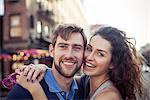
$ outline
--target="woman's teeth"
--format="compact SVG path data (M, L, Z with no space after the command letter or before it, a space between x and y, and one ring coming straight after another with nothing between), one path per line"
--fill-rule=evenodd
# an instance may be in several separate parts
M87 68L88 67L95 68L95 66L89 63L86 63Z

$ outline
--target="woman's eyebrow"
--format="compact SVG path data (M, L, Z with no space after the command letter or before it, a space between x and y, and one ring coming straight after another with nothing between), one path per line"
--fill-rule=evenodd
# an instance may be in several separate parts
M104 50L100 49L97 49L98 52L103 52L107 54L108 52Z

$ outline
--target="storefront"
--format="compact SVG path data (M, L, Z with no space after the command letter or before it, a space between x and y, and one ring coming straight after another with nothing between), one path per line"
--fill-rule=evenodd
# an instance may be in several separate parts
M15 52L17 53L11 54L5 54L7 53L3 54L5 53L0 54L0 59L1 63L0 63L2 68L1 72L1 76L3 76L0 78L4 78L9 74L13 72L13 71L19 67L20 67L25 64L29 64L32 63L34 64L43 63L49 66L51 66L52 59L49 55L48 50L34 49L30 49L28 50L19 50Z

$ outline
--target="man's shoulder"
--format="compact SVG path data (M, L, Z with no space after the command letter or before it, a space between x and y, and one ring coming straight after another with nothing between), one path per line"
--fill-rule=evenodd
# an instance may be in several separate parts
M48 84L47 86L46 82L44 78L40 81L40 85L42 86L43 90L47 89L46 90L48 89Z
M44 92L46 95L48 99L52 99L52 98L56 100L60 100L59 99L56 94L55 92L50 92L49 89L48 85L46 83L45 79L42 79L40 83L44 91Z
M24 88L18 84L16 84L10 91L7 96L7 100L17 99L21 98L19 99L28 99L26 98L31 99L32 99L32 97L30 93Z

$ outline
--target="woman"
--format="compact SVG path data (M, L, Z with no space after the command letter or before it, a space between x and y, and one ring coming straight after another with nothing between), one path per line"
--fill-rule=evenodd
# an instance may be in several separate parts
M90 99L97 99L101 98L101 100L111 99L118 100L120 99L120 97L124 100L136 100L136 93L140 95L142 98L143 94L143 91L142 84L141 80L140 67L139 63L135 61L135 60L137 56L135 52L135 50L133 46L129 41L124 32L112 27L104 27L100 29L91 37L89 44L87 46L85 54L85 64L83 68L83 72L88 76L81 78L81 82L84 88L84 93L84 98L86 95L86 98L90 97ZM85 86L88 86L88 82L89 82L90 88L89 87L90 92L88 93L85 92L89 89ZM89 81L87 82L88 79Z
M89 43L86 48L85 53L85 61L83 69L84 74L86 75L81 78L80 84L81 88L80 89L81 91L80 96L82 99L86 99L97 100L97 99L104 100L122 100L120 99L127 100L136 100L136 94L137 94L142 98L144 97L142 84L141 77L140 65L136 62L137 57L135 52L136 52L133 45L126 36L124 32L112 27L103 27L96 31L90 39ZM30 91L33 90L31 86L26 85L25 80L25 79L20 77L25 77L23 76L18 76L18 80L19 84L26 88ZM44 97L44 92L38 93ZM40 83L36 82L32 84L38 84ZM34 96L38 95L30 93ZM42 91L42 88L38 89Z

